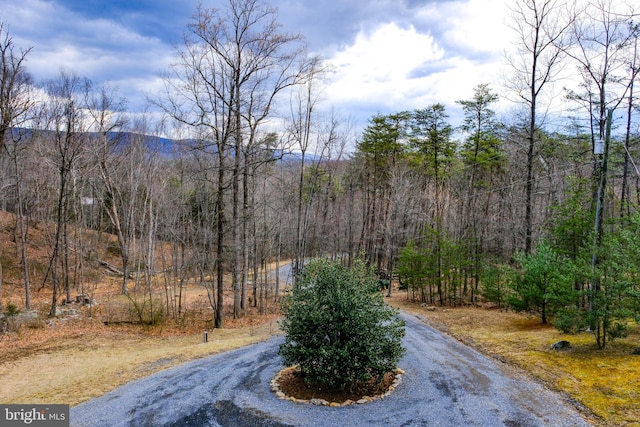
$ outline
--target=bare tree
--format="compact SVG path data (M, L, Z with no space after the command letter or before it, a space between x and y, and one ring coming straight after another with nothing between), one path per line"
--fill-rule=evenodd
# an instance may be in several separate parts
M547 88L558 76L570 25L573 19L571 13L567 14L564 7L565 2L561 0L521 0L511 6L513 28L518 37L517 52L509 61L514 73L508 84L527 109L527 127L526 131L527 153L525 196L525 252L530 253L532 246L532 222L533 191L535 184L535 179L533 167L538 133L545 120L545 114L540 112L546 107L542 103Z
M157 139L150 135L147 122L144 117L134 123L135 132L131 135L127 152L127 159L132 159L128 166L130 178L124 185L125 192L131 193L131 205L133 229L133 238L130 244L130 255L133 262L132 269L135 273L134 278L134 289L143 296L127 294L132 303L140 322L153 325L163 316L162 305L159 306L154 298L154 285L156 273L156 257L158 220L161 210L160 200L162 195L166 190L170 170L162 170L157 151L158 150Z
M403 161L393 165L390 171L390 187L394 189L386 196L390 198L390 208L389 219L385 225L384 231L387 235L385 239L386 245L386 256L388 260L387 270L390 276L387 278L388 282L387 297L392 296L393 280L392 275L396 268L396 261L399 255L400 249L406 245L412 232L410 228L412 223L417 218L423 217L424 213L419 208L421 202L419 201L420 193L415 191L415 184L419 179L418 174Z
M27 222L25 218L24 193L22 175L23 166L21 160L26 134L21 128L29 121L29 113L35 103L31 91L32 87L31 76L27 73L24 63L31 49L21 50L16 49L9 34L8 28L5 23L0 22L0 163L5 151L9 154L13 167L14 175L15 201L17 220L17 226L20 236L19 242L25 294L25 309L31 309L30 293L29 266L27 254ZM15 242L18 246L18 238Z
M634 85L636 78L640 73L640 53L638 50L638 39L640 35L640 31L637 31L632 44L632 54L628 64L630 76L628 94L627 99L626 124L624 142L625 153L624 158L622 182L621 186L620 217L630 216L631 212L630 213L629 192L628 177L630 173L629 169L634 164L629 152L631 144L631 132L632 118L635 100Z
M30 283L29 262L27 252L27 243L28 223L27 218L29 213L25 203L25 193L26 191L23 177L25 172L25 166L24 161L27 141L29 141L25 131L21 129L15 129L10 133L11 137L5 143L7 152L11 160L14 174L15 200L15 211L17 224L16 228L19 234L19 239L16 239L16 245L19 246L19 254L21 261L23 276L23 282L25 294L25 308L29 310L31 308Z
M27 72L24 64L31 49L17 49L9 33L8 25L0 21L0 144L0 159L2 158L7 133L15 126L19 124L19 120L24 117L32 105L32 98L29 93L32 84L31 77Z
M597 138L605 139L607 109L615 110L625 98L638 72L633 65L634 46L639 30L638 26L633 24L634 11L626 6L622 9L613 0L591 0L580 12L572 27L573 43L566 51L577 64L582 78L582 93L575 90L569 91L569 97L585 106L591 118L590 127L593 135L592 145ZM631 66L631 75L627 73Z
M301 159L297 192L296 237L296 248L293 263L294 277L298 276L304 265L306 246L306 235L309 204L305 204L303 192L306 162L310 147L317 105L320 96L319 79L324 71L319 60L316 58L311 61L309 76L304 85L299 88L293 95L291 100L290 121L288 128L288 133L293 149L300 152Z
M107 86L102 86L96 91L89 89L85 95L86 99L87 111L91 120L90 127L95 136L92 146L92 153L104 194L100 201L117 236L122 266L123 281L121 287L122 294L127 294L127 283L130 273L130 242L133 229L133 219L134 211L137 207L133 201L136 193L131 193L132 185L125 186L127 178L137 179L134 173L122 173L122 165L126 164L126 160L133 160L125 146L128 141L123 140L128 135L121 133L125 124L125 120L122 113L124 109L124 101L116 96L115 90Z
M193 148L210 154L216 159L218 172L216 195L216 286L215 327L223 328L223 277L228 261L231 261L232 285L234 292L234 316L241 315L243 261L242 244L242 224L246 219L241 204L245 199L241 193L246 148L255 146L259 127L271 115L277 95L301 81L306 75L306 56L299 36L281 33L276 18L276 12L260 0L229 0L222 9L198 9L194 15L172 75L166 78L167 98L159 103L171 118L192 128ZM230 231L227 227L229 217L226 208L228 190L232 202Z
M627 134L624 148L628 147L634 84L640 70L637 61L637 41L640 31L638 24L633 22L637 14L631 7L608 0L595 0L588 3L573 27L574 45L567 51L577 64L582 78L582 83L579 89L569 91L569 98L581 104L588 113L592 147L599 141L604 141L607 125L607 111L616 109L628 98L627 118ZM593 182L594 192L602 178L603 170L602 155L593 154ZM624 207L629 158L626 154L621 199Z
M51 138L49 149L50 159L58 174L58 180L55 215L55 235L45 282L50 274L53 284L52 301L50 315L55 317L58 294L60 290L61 280L69 300L70 286L70 280L69 255L70 251L68 225L70 218L72 195L71 181L73 168L83 149L83 139L87 131L83 109L83 95L90 84L88 80L67 72L63 71L58 78L47 83L46 88L48 98L44 107L44 122L41 127L46 130L45 136Z

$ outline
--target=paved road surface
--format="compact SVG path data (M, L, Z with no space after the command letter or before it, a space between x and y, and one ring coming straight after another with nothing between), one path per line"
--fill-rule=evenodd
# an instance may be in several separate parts
M300 404L278 399L270 389L269 382L283 366L277 352L282 336L238 350L193 361L128 384L101 397L71 408L71 426L112 426L231 426L235 427L278 426L490 426L589 426L587 422L557 394L517 374L472 349L429 327L414 315L402 314L408 324L404 342L407 352L399 365L406 373L402 383L394 393L387 398L362 405L337 408Z

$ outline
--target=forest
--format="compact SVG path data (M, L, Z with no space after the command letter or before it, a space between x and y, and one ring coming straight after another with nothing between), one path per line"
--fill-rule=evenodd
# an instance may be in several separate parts
M599 346L626 334L632 321L640 321L640 211L640 112L636 87L640 66L638 13L631 8L616 8L607 0L580 2L525 0L512 5L513 29L518 38L517 55L508 58L504 88L482 83L466 99L454 100L463 112L463 125L453 127L443 99L422 108L372 115L361 132L341 113L320 113L323 83L331 65L307 51L302 36L287 34L277 23L277 12L259 0L230 0L220 9L197 9L176 52L173 65L163 77L164 91L150 95L148 113L131 115L117 89L63 70L53 81L34 82L26 65L31 47L14 45L7 22L0 25L0 210L15 214L13 247L1 247L0 261L9 253L19 254L24 307L29 310L33 288L48 289L51 317L62 300L68 301L85 280L88 265L102 262L122 276L121 293L137 293L152 303L159 291L162 317L182 316L182 288L193 279L206 289L216 328L225 327L224 298L233 298L233 317L240 317L250 304L261 309L278 301L282 291L277 276L275 289L268 286L271 265L291 260L297 273L311 257L329 257L350 265L359 257L375 267L384 286L396 281L413 298L432 305L453 306L482 303L532 312L564 331L591 329ZM46 222L48 263L28 259L29 228ZM100 240L88 230L117 236L107 249L119 259L115 265L98 258ZM512 109L497 113L499 99L512 99ZM574 88L563 84L568 72L578 81Z

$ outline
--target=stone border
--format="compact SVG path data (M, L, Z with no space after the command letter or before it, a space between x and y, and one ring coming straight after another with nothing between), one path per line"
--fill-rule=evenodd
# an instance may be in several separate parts
M279 381L283 373L297 369L297 366L292 366L279 371L271 381L271 389L281 400L289 400L295 403L301 403L325 406L334 407L342 407L357 404L363 404L384 398L390 395L402 382L402 377L405 372L399 368L394 369L395 374L395 378L393 382L383 394L372 396L364 396L360 399L356 401L351 400L347 400L341 403L337 402L329 402L323 399L311 399L309 400L301 399L285 394L280 388Z

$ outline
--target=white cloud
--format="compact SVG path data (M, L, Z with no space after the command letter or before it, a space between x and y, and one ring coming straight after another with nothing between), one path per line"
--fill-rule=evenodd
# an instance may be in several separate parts
M427 19L426 15L431 15L447 27L442 36L447 45L460 52L464 52L470 55L480 55L501 56L504 50L509 47L509 41L512 37L512 32L507 23L509 11L505 0L469 0L463 1L448 2L439 4L437 8L431 7L422 11L422 19Z
M489 83L495 92L501 92L501 80L505 70L504 51L510 46L511 30L506 24L508 10L504 0L463 0L450 2L434 2L424 6L410 20L415 24L404 28L395 23L381 24L368 34L361 30L353 44L345 47L333 55L331 62L336 66L336 73L325 94L328 101L333 104L356 108L361 122L376 113L389 113L426 107L435 103L445 103L453 125L460 123L462 111L455 101L472 98L475 85ZM505 98L496 106L497 110L507 109L509 105Z
M359 33L354 44L339 51L329 60L335 68L334 78L326 92L326 97L336 104L358 102L378 103L382 106L392 107L399 104L406 97L407 81L415 71L428 62L437 61L443 56L443 52L429 34L419 34L413 26L406 29L400 28L394 23L389 23L380 26L370 34Z
M105 18L88 18L55 2L39 0L25 0L20 3L12 3L4 6L11 17L10 30L16 45L22 48L34 47L27 57L27 68L39 81L56 78L62 69L100 83L108 80L112 86L121 87L121 93L126 93L131 108L140 109L144 103L144 91L149 88L149 82L167 68L174 55L172 47L155 37L144 36L116 21Z

